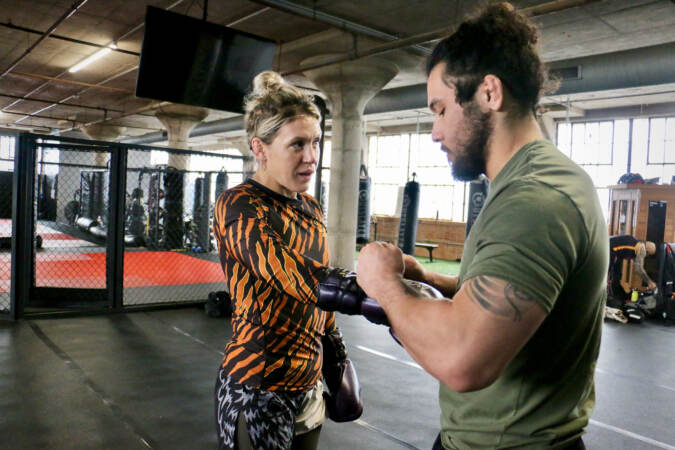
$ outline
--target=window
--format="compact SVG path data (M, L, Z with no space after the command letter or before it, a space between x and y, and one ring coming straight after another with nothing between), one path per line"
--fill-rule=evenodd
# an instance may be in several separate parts
M675 117L654 117L646 119L633 119L632 155L631 160L631 172L638 173L645 179L658 178L658 182L664 184L670 183L675 175Z
M665 118L646 118L593 122L578 122L574 123L562 122L557 125L557 145L559 149L586 170L594 182L606 218L608 217L609 195L609 186L616 184L621 176L627 172L638 173L645 179L658 178L660 183L668 184L675 175L675 116ZM628 138L632 124L632 137ZM629 145L631 157L629 161Z
M13 171L14 167L14 161L15 137L11 136L0 136L0 170L5 171Z
M433 218L464 221L467 190L466 183L454 181L446 156L440 149L440 145L431 141L431 135L427 133L421 134L413 133L387 136L370 136L369 141L369 174L372 178L371 199L371 214L393 215L398 214L405 184L415 176L415 180L420 183L420 203L418 213L420 218Z

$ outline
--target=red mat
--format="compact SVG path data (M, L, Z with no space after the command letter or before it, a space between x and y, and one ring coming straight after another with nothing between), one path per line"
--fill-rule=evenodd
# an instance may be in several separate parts
M220 264L176 252L126 252L124 259L124 287L138 287L180 285L219 282L225 282ZM36 287L105 288L105 253L39 253L36 263ZM0 261L0 292L9 292L10 271L9 261Z

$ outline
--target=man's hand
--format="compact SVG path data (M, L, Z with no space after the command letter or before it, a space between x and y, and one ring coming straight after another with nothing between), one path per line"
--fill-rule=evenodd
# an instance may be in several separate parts
M418 260L414 256L405 254L403 255L404 267L404 277L413 280L428 283L426 270Z
M647 288L652 291L656 289L657 286L655 282L651 281L649 281Z
M404 266L403 254L399 248L384 242L374 242L365 246L360 252L357 263L357 281L359 285L365 292L368 296L377 300L381 303L386 299L386 292L396 280L401 280L405 265Z

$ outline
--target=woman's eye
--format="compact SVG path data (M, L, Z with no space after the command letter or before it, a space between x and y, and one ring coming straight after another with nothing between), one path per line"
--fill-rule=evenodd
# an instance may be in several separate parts
M445 111L444 107L439 113L439 116L442 116L440 117L444 116Z

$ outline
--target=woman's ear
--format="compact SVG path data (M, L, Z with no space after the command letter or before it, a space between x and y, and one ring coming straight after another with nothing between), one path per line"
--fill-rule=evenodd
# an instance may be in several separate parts
M266 159L263 142L257 137L252 138L250 145L252 152L258 161L263 161Z

